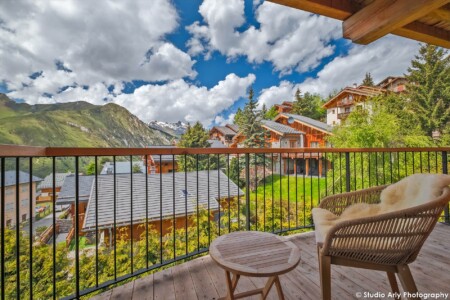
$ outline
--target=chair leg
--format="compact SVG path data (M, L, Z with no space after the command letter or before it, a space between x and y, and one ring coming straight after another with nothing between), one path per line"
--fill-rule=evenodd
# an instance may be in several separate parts
M396 300L400 299L400 293L399 289L395 275L395 273L391 272L387 272L387 276L393 293L398 296L395 297Z
M408 299L420 299L420 297L414 297L413 294L417 295L418 291L415 283L408 265L402 265L398 267L398 275L401 283L405 292L411 293L411 297L408 297Z
M329 256L324 256L319 254L320 274L321 284L321 288L322 300L331 300L331 257Z

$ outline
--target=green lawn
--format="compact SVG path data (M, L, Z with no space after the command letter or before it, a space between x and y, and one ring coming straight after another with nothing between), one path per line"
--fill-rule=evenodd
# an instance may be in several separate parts
M259 200L264 198L264 189L265 191L265 199L272 199L272 192L274 200L280 199L280 188L281 190L281 199L285 200L288 199L292 202L301 202L304 200L310 201L312 198L315 204L320 198L324 197L326 187L324 178L311 178L300 175L297 176L293 175L287 176L273 175L266 177L266 181L260 183L256 191L257 199ZM255 192L251 192L251 200L255 200Z
M86 248L87 247L91 246L95 246L95 244L88 244L88 241L86 237L80 237L79 240L79 249L81 250ZM71 251L75 250L75 240L72 240L69 246L69 251Z

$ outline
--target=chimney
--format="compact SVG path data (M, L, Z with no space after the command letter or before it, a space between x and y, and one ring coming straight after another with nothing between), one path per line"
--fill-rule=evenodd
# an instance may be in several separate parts
M353 83L353 88L357 88L357 83Z

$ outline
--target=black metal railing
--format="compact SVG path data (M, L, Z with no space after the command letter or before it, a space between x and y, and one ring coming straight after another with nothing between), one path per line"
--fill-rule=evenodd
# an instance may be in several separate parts
M324 196L392 183L414 173L448 173L448 156L450 148L346 149L291 148L287 149L206 149L152 148L146 149L48 148L0 146L0 246L1 299L34 299L78 298L89 295L109 286L167 265L207 252L210 244L217 236L240 230L256 230L284 234L314 229L311 211ZM49 243L42 245L37 237L43 225L57 227L61 221L55 208L60 205L71 207L71 214L60 214L72 219L73 239L66 244L66 234L53 230ZM34 216L36 192L40 180L47 176L52 183L52 214L40 220ZM101 174L102 166L106 161L112 162L114 169L112 174ZM72 172L57 186L56 173ZM440 221L450 224L448 206ZM148 173L150 159L160 173Z

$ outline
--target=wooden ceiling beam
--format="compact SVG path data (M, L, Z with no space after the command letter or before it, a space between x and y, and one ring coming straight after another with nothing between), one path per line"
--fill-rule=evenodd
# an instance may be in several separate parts
M444 9L440 8L442 9L438 9L429 14L428 16L434 17L434 18L449 22L450 22L450 10Z
M412 39L442 47L450 49L450 32L442 29L424 24L416 21L405 26L401 28L395 30L391 33L401 36Z
M450 0L399 0L395 1L389 0L377 0L368 5L346 19L343 23L343 36L351 40L356 43L363 44L367 44L372 42L383 36L411 23L450 2Z
M348 0L268 0L268 1L279 4L321 15L329 17L340 20L345 20L359 9L362 7L357 7L352 1Z

